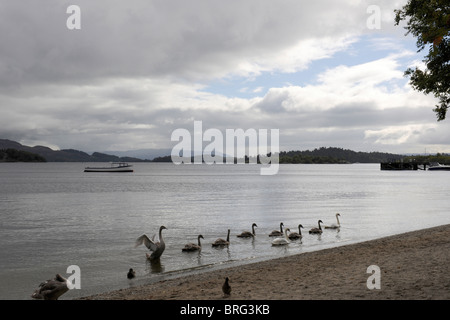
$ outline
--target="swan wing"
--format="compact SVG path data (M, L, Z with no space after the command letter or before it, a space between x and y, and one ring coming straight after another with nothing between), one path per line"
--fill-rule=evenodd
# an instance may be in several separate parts
M156 251L158 249L158 245L159 243L153 241L153 240L149 239L147 235L144 234L136 239L135 246L136 247L142 244L144 244L148 249L152 251ZM154 235L153 238L154 239Z

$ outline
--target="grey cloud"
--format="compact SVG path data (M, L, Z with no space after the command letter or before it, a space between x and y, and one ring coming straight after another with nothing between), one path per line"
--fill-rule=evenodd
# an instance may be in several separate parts
M0 5L0 30L9 30L1 34L0 63L0 82L1 86L38 81L69 81L74 82L106 77L154 77L167 75L199 79L221 76L234 71L240 63L266 52L276 52L302 39L342 33L357 23L332 19L332 15L344 14L346 7L324 1L306 2L296 0L279 2L265 1L149 1L138 0L128 1L75 1L81 8L81 30L67 30L66 25L68 3L59 1L2 1Z

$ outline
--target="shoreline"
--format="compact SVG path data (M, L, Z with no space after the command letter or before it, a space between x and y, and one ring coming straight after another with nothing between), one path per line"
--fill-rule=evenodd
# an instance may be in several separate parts
M371 300L403 300L407 299L420 300L430 299L435 300L450 299L450 224L352 244L242 265L177 277L149 284L121 289L74 299L75 300L249 300ZM368 284L378 273L368 273L368 266L379 266L379 279L380 289L369 289ZM225 276L229 278L232 291L230 297L224 297L221 289Z

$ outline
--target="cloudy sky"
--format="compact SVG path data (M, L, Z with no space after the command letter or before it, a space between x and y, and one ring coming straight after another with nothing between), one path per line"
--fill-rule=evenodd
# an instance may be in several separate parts
M280 150L302 150L333 146L360 151L378 151L399 153L450 152L450 119L438 123L433 110L436 99L413 90L403 74L407 67L421 64L423 53L418 53L413 36L406 36L403 27L394 25L394 10L402 7L407 0L317 0L313 1L293 0L86 0L82 1L42 0L0 1L0 138L15 140L27 145L45 145L57 149L72 148L88 152L150 148L172 148L171 133L178 128L193 130L194 120L202 121L203 129L280 129ZM73 3L80 8L80 20L66 9ZM67 24L79 22L81 29L68 29Z

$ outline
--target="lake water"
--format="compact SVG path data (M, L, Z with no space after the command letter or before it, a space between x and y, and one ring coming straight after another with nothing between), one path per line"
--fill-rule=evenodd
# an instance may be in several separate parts
M41 282L59 273L68 278L67 268L72 265L80 266L81 288L71 290L60 298L69 299L152 282L178 275L231 266L348 244L450 223L450 202L448 198L450 172L412 171L381 171L378 164L324 165L281 165L278 175L260 176L260 165L176 165L165 163L136 163L134 173L84 173L83 168L91 164L75 163L2 163L0 167L0 299L28 299ZM151 265L146 258L147 248L143 246L134 248L135 239L144 233L151 237L163 225L168 228L162 232L167 246L159 265ZM295 232L299 223L304 226L302 241L295 241L285 247L272 247L268 233L279 228L280 222ZM307 234L309 229L316 226L319 218L326 224L335 223L339 211L341 230L325 230L321 236ZM187 253L180 251L187 242L196 242L199 234L204 236L202 253ZM212 248L211 244L216 238L226 238L227 229L231 229L230 247L221 249ZM251 229L252 222L257 224L255 240L235 237L243 231ZM129 268L136 270L137 278L131 281L125 277Z

